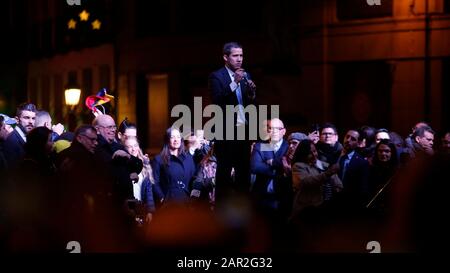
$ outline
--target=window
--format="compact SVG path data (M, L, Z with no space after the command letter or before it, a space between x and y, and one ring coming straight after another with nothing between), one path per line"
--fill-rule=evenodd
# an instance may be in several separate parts
M41 52L41 48L40 39L41 38L40 31L40 25L38 24L33 24L32 28L31 26L30 41L30 52L33 57L39 57Z
M44 110L49 111L50 101L48 100L52 99L50 96L50 77L46 75L41 77L41 95L42 101L41 99L42 104L41 106Z
M77 73L76 71L75 71L69 71L68 74L68 84L77 84L77 78L78 80Z
M54 87L54 106L55 104L54 110L54 114L56 118L56 120L62 120L62 109L64 104L63 93L64 93L62 76L60 75L56 75L53 77Z
M385 127L389 128L391 117L391 94L392 84L391 65L382 61L375 61L373 62L356 62L340 63L335 65L335 81L334 83L335 113L336 124L338 128L347 128L358 127L366 124L370 124L376 127Z
M446 128L450 123L450 110L448 106L448 102L450 101L450 78L448 77L443 76L442 79L442 97L441 102L442 102L441 106L442 112L442 128ZM448 75L450 72L450 58L446 57L443 61L442 71L442 75Z
M108 93L112 93L110 90L110 69L109 65L101 65L99 69L99 78L100 88L106 88Z
M444 0L444 13L448 14L449 12L450 14L450 0Z
M28 100L32 102L36 102L38 97L38 83L36 78L30 78L29 81L29 87Z
M87 96L93 93L92 86L92 69L88 68L84 69L83 68L82 77L82 92Z
M50 56L50 55L52 51L52 22L51 20L47 20L43 22L42 27L42 44L43 54L46 56Z

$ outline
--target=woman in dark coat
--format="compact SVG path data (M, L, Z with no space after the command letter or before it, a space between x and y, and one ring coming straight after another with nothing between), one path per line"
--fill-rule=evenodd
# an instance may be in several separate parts
M158 195L162 195L163 204L169 204L173 203L180 204L187 204L190 200L190 195L192 187L192 181L195 174L195 165L192 156L185 151L181 134L177 128L169 128L166 132L164 140L164 145L162 150L159 155L156 156L152 162L152 166L155 182L155 189Z
M399 164L398 156L396 146L394 143L387 139L383 139L376 145L374 155L371 164L369 168L369 182L371 198L368 208L379 208L384 207L384 197L389 185L392 178L395 174L398 168Z

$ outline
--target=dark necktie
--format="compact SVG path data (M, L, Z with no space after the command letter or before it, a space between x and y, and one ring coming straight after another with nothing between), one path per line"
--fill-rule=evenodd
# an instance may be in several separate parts
M349 160L348 155L343 155L341 158L339 163L342 170L341 181L344 182L345 177L347 169L350 159Z
M241 121L245 123L246 121L243 109L244 106L242 96L241 84L238 84L238 86L236 90L235 91L236 96L238 101L239 113L239 117ZM233 77L234 79L234 75L233 73Z

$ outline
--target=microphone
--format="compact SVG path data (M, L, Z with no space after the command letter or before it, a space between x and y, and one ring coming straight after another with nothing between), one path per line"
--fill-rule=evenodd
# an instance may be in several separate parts
M252 99L254 99L255 95L255 86L251 86L249 83L248 76L247 72L243 72L243 80L248 91L247 92L247 96Z
M247 85L248 81L248 77L247 72L244 72L243 75L243 80Z

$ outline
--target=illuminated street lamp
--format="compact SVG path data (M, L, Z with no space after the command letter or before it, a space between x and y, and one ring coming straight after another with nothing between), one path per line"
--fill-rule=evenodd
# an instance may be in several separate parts
M73 107L77 105L78 105L80 98L81 93L81 89L77 88L69 88L65 90L65 101L66 105Z
M65 103L69 108L69 110L67 116L67 122L69 131L73 131L76 127L77 123L75 112L75 107L79 104L81 93L81 89L75 84L70 84L66 87L65 92Z

